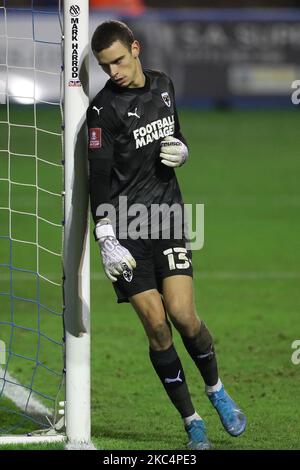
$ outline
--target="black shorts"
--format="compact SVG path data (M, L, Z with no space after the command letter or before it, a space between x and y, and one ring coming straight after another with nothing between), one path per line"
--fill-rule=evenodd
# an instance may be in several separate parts
M135 259L137 264L136 268L132 271L128 270L123 273L113 285L117 295L118 303L125 302L129 302L128 297L132 296L150 289L156 289L161 292L163 278L175 275L187 275L193 278L192 259L192 252L186 248L186 241L182 239L175 240L175 239L168 240L164 239L155 240L147 239L148 240L139 239L135 240L129 239L127 240L120 240L121 245L127 248Z

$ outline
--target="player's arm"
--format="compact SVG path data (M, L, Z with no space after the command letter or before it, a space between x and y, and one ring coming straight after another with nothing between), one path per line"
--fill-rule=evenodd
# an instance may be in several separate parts
M103 107L98 102L96 106L92 104L87 111L88 142L89 176L89 186L91 206L91 211L95 224L106 215L99 212L101 205L106 204L111 204L110 195L110 183L113 155L113 149L115 133L114 128L114 120L105 116L104 118L99 114L103 112Z
M89 182L91 209L95 225L94 234L95 238L99 245L103 265L106 275L114 283L125 268L133 269L136 265L135 261L128 250L120 244L116 238L112 224L110 220L105 212L100 212L99 209L103 204L111 204L110 195L110 184L115 134L117 128L113 116L109 120L106 113L105 117L100 117L100 112L96 115L101 106L90 106L87 112L87 121L89 137L89 148L88 152L89 162Z
M188 159L189 153L187 143L184 137L181 132L179 120L176 105L175 98L175 94L174 87L172 81L170 81L171 89L173 93L174 105L174 110L175 128L174 135L166 137L161 141L161 150L160 154L161 162L165 165L171 167L178 167L183 165Z

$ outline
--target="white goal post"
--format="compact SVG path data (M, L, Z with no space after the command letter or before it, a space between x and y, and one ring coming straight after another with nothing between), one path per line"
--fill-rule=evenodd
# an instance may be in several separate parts
M0 444L26 444L58 442L67 440L67 449L92 449L91 438L90 362L90 264L88 170L85 115L89 102L88 70L89 32L89 0L57 0L59 7L62 37L57 40L63 44L63 80L61 92L60 107L63 111L63 151L62 162L64 183L62 191L64 219L61 224L55 224L63 233L62 253L54 253L40 245L38 227L35 242L29 242L14 239L9 222L10 234L0 237L6 241L11 236L10 244L17 242L27 243L35 247L38 253L41 248L51 254L62 257L63 316L64 332L62 367L65 380L65 401L56 403L55 423L49 420L50 410L41 404L41 413L49 423L49 428L29 432L23 435L0 435ZM41 131L48 134L54 134L38 127L36 117L36 107L54 104L37 96L38 87L35 81L36 73L44 72L35 68L35 54L40 44L32 44L34 64L26 69L33 71L34 83L31 88L33 94L24 101L33 105L35 118L34 125L24 125L18 127L30 128L35 135L34 151L29 155L18 155L30 158L35 162L36 174L35 190L56 196L61 200L60 190L55 194L40 188L38 178L38 165L42 162L61 168L60 164L44 161L37 152L37 134ZM25 415L33 393L32 387L22 383L11 377L6 366L0 378L3 383L2 391L13 387L19 395L25 390L23 399L24 407L19 407L20 415ZM10 181L10 163L8 163L8 176L2 179L9 189L9 198L13 186L31 187L35 184L23 184ZM9 100L15 96L10 94L8 81L6 77L5 92L0 89L9 109ZM14 268L11 254L9 261L0 261L0 266L11 270L22 271ZM17 329L26 330L43 338L45 335L32 327L16 326ZM10 143L10 131L8 131L8 142L6 150L8 162L14 154ZM6 38L6 61L4 67L9 78L8 45L9 33ZM35 213L25 213L36 218L36 227L42 219L39 213L37 204ZM12 209L9 201L8 205L0 208L9 213L9 221L16 210ZM14 295L10 286L10 292L5 292L3 298L14 301ZM41 276L38 261L36 271L31 275L36 277L38 283ZM9 122L9 111L6 121L0 122L9 128L17 125ZM5 319L2 323L13 329L15 325ZM6 18L6 2L4 2L2 18ZM38 297L33 303L43 308ZM61 283L52 283L59 289ZM32 273L23 269L21 274ZM33 37L32 42L43 43L37 40ZM21 72L27 67L17 67ZM53 150L49 148L48 152L50 156ZM19 298L23 301L29 302L26 298ZM12 284L12 276L7 285ZM0 346L4 344L0 337ZM44 10L36 13L45 14ZM17 356L7 351L10 356ZM59 316L55 311L53 315ZM62 409L58 412L59 405Z
M88 203L88 180L85 135L86 131L85 122L85 115L89 102L88 83L89 17L88 0L73 1L64 0L64 105L65 127L64 135L65 169L65 223L64 246L65 302L66 358L66 432L68 440L71 444L90 442L90 322L89 316L90 302L90 269L89 246Z

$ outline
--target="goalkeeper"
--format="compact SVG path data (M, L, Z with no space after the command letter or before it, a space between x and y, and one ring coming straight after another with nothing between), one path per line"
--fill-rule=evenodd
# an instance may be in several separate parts
M225 429L231 436L239 436L245 429L247 418L226 392L218 374L216 355L211 335L205 323L199 319L193 297L193 282L192 255L186 243L184 225L179 216L183 207L183 201L174 169L183 165L188 159L188 146L181 132L175 102L174 88L171 79L162 72L143 69L139 59L140 45L127 25L118 21L106 21L98 26L93 34L91 46L95 57L101 67L110 77L105 86L93 100L87 111L87 119L89 134L89 151L91 209L95 224L94 234L99 246L105 273L112 282L119 302L130 302L142 323L149 341L150 360L167 394L181 416L188 436L188 448L197 450L210 449L210 445L203 420L194 408L185 378L182 365L172 340L171 322L179 332L186 349L199 370L205 384L206 395L216 410ZM163 221L154 222L157 206L177 208L166 232ZM138 208L141 215L138 219L138 225L134 217ZM137 238L137 225L140 230Z

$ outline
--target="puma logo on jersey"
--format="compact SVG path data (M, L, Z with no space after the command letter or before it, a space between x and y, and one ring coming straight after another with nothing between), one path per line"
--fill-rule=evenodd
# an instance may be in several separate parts
M134 114L133 112L128 112L128 117L133 116L134 116L140 119L140 117L137 113L138 108L136 106Z
M96 111L98 113L98 117L100 115L100 111L104 108L102 107L98 108L95 106L94 105L92 109Z
M182 382L182 379L180 377L181 370L179 370L177 377L173 378L166 378L164 379L165 383L171 383L175 382L179 381L177 382Z

